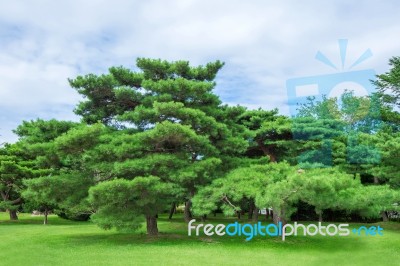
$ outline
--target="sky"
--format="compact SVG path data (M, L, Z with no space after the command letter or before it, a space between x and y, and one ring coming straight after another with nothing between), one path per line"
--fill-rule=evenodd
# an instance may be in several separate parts
M39 0L35 1L21 0L10 1L0 0L0 143L17 141L17 137L12 132L22 121L40 118L80 121L73 111L77 103L83 99L69 85L67 79L90 73L100 74L106 73L109 67L122 65L134 69L136 57L160 58L167 60L188 60L193 65L203 65L216 59L226 63L216 78L217 84L215 90L223 102L232 105L240 104L252 109L260 107L267 109L279 108L282 114L290 115L288 91L286 85L287 80L311 76L321 76L349 71L349 67L369 48L372 56L350 70L352 71L368 69L373 70L378 74L389 70L388 61L391 56L400 56L400 6L398 1L237 1L202 0L142 1L123 0L103 1L51 1ZM339 39L347 39L347 52L343 68L338 43ZM339 67L335 69L315 59L318 50Z

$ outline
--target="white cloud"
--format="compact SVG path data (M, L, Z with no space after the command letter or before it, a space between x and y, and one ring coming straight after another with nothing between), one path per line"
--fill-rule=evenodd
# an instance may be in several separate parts
M194 64L203 64L219 58L227 63L218 78L217 92L225 102L232 104L238 103L253 108L260 106L267 108L278 107L287 114L285 81L289 78L329 73L335 71L313 59L318 49L337 64L339 57L337 38L348 38L348 61L353 60L367 48L371 49L375 56L362 64L361 68L373 68L380 72L386 71L388 57L400 54L400 49L395 40L400 31L397 1L367 1L350 3L346 1L219 1L79 1L10 1L1 4L0 13L0 132L2 139L9 141L15 139L9 132L24 119L39 117L55 117L61 119L78 119L70 112L80 97L68 85L67 78L86 73L103 73L112 65L133 66L136 57L153 57L171 60L184 59L189 60Z

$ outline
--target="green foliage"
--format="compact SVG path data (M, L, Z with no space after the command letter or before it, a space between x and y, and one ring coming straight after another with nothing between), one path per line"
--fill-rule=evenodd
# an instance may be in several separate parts
M295 205L300 201L307 203L315 207L316 214L321 215L324 209L344 210L355 212L364 217L376 217L384 210L390 210L394 203L399 200L397 192L385 186L363 186L359 179L354 179L352 175L347 174L336 168L312 168L305 170L301 169L297 170L286 163L255 165L234 170L225 177L213 181L211 185L200 190L193 200L195 213L199 215L208 214L218 208L218 202L223 202L222 208L227 215L232 215L234 211L240 210L239 203L245 199L253 200L258 208L272 207L281 220L287 221L295 210ZM365 197L369 198L368 202Z
M75 113L82 117L82 123L52 120L25 121L14 131L20 138L17 143L0 147L0 190L2 198L1 209L17 210L25 200L26 206L36 206L54 210L66 217L87 217L90 213L94 222L104 229L138 230L146 217L147 233L154 234L158 233L155 216L168 209L171 203L185 203L184 214L187 221L191 214L202 215L221 209L227 216L248 209L272 207L274 211L274 221L287 221L300 202L313 206L319 216L326 209L354 212L366 217L375 217L384 211L393 209L400 200L396 189L400 188L399 163L400 153L399 114L393 106L399 103L399 58L395 57L390 60L392 70L378 77L377 85L379 93L366 97L357 97L351 92L346 92L338 98L323 97L320 102L312 98L299 108L299 116L291 118L279 114L278 110L249 110L244 107L224 105L214 91L216 84L214 80L224 63L217 61L201 66L192 66L186 61L169 62L157 59L137 58L137 72L121 67L112 67L103 75L90 74L69 80L70 84L85 99L75 108ZM361 182L360 176L371 176L375 183Z
M117 179L100 183L89 190L89 201L97 211L92 217L92 220L104 229L110 229L114 227L118 230L135 230L139 229L143 220L143 216L155 215L166 208L164 197L169 194L170 186L164 183L157 177L151 176L145 177L136 177L132 180Z
M325 96L321 102L311 98L309 102L301 106L299 112L299 116L293 120L293 133L295 138L301 142L300 149L305 149L299 156L299 163L317 163L329 166L339 166L348 173L357 174L367 173L370 168L375 166L380 163L381 155L376 142L372 142L370 136L375 134L385 128L386 124L381 118L380 114L383 108L376 95L361 97L354 96L352 92L347 91L341 95L340 99L334 98L327 99Z
M290 153L293 152L293 145L292 126L290 120L286 117L278 114L278 110L267 111L260 109L256 110L250 110L242 113L239 118L239 123L245 126L251 133L247 154L252 157L259 155L267 156L271 162L281 161L288 158Z
M1 197L0 208L3 209L15 210L19 208L22 202L21 193L23 189L23 184L22 182L24 178L33 178L38 172L31 168L32 164L32 161L30 157L25 156L26 154L17 143L11 145L7 145L0 149L0 193Z
M361 216L369 218L371 217L376 218L381 216L382 211L387 211L395 209L393 204L400 201L399 192L392 189L386 185L379 186L373 185L367 186L359 186L340 191L337 197L338 199L338 204L345 206L348 211L358 212Z
M400 57L396 56L390 59L389 62L391 69L387 72L383 74L377 75L377 79L374 83L377 87L381 97L384 103L400 105Z
M80 76L69 82L86 100L78 105L76 113L82 116L83 121L93 125L89 127L84 126L73 129L55 141L56 150L62 158L63 164L70 168L80 170L82 176L87 176L99 184L117 178L127 181L159 179L160 185L171 187L168 193L164 193L153 191L148 195L149 199L156 200L167 204L173 201L189 201L200 187L207 185L220 174L230 167L230 162L247 148L247 142L241 137L245 134L245 128L228 121L239 116L235 108L220 106L221 102L213 92L215 85L213 80L223 63L217 61L204 66L192 67L185 61L170 62L158 60L140 58L136 60L139 73L121 67L111 68L108 74L99 76L94 75ZM117 215L100 218L102 210L107 209L108 201L101 201L94 207L99 211L92 217L103 227L111 226L132 228L140 226L140 220L135 219L129 224L124 224ZM138 210L135 214L142 214L147 217L157 214L157 210L147 214ZM145 209L157 208L153 205L148 208L137 203ZM108 127L103 129L97 120ZM107 191L99 189L98 195Z
M371 136L370 139L371 142L375 143L379 151L380 159L380 163L376 165L370 169L371 174L378 177L380 181L386 182L394 188L399 189L400 187L400 166L399 162L400 154L400 132L380 132L375 136Z
M231 214L232 210L240 210L239 206L241 201L245 199L249 199L256 202L256 206L260 208L272 206L271 203L270 198L267 199L271 194L270 186L275 183L285 179L289 172L294 170L286 163L272 163L274 164L256 165L252 165L248 167L239 168L232 171L225 177L214 180L212 184L199 191L199 194L195 196L193 200L194 204L194 212L198 214L207 214L214 210L218 207L218 201L223 201L226 214ZM212 201L215 203L210 203L207 201ZM259 199L263 196L263 200Z
M58 184L54 185L53 177L49 176L45 176L33 179L28 179L23 182L26 187L22 194L23 198L29 201L35 203L39 207L45 207L51 209L55 207L57 203L53 197L54 192L54 188L63 188Z
M83 117L83 121L89 124L96 123L100 121L106 124L114 124L113 120L115 116L124 112L124 111L133 109L138 105L142 97L141 93L139 92L141 76L130 72L128 69L120 68L110 69L110 74L97 76L93 74L89 74L85 76L78 76L75 80L70 79L69 81L71 86L77 90L87 100L79 103L79 104L75 110L75 113ZM126 80L128 77L131 84L128 85Z
M65 133L72 128L76 127L78 124L74 122L64 121L60 121L53 119L47 121L40 119L28 121L23 121L22 124L17 127L14 131L20 138L20 140L25 141L32 144L37 143L49 142L53 140L61 135Z
M205 66L194 67L190 67L188 61L181 61L171 62L141 58L137 58L137 65L142 72L137 73L122 67L111 67L108 74L98 76L93 74L82 76L69 80L71 86L77 90L87 100L80 103L75 111L79 115L81 115L84 121L90 124L100 121L108 125L120 126L115 120L115 117L122 114L127 111L133 111L138 105L143 104L148 105L155 101L181 101L195 105L208 105L212 103L219 103L218 97L208 93L213 87L213 83L209 82L214 79L216 74L224 64L218 61L210 63Z
M361 186L360 181L353 179L353 177L334 168L323 168L321 169L316 168L307 170L295 176L300 179L301 189L298 193L300 200L314 206L317 214L322 215L323 210L327 209L348 210L348 204L339 204L339 196L342 191L352 188Z

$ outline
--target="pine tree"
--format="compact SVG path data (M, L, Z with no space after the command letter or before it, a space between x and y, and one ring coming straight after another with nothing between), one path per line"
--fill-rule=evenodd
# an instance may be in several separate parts
M210 183L224 167L224 163L246 150L247 142L240 136L246 132L244 128L226 124L230 117L236 116L234 108L222 106L218 97L212 92L215 86L213 80L223 64L218 61L197 67L191 67L187 61L171 62L139 58L136 64L141 71L137 73L121 67L111 68L109 74L100 76L89 75L84 77L79 77L69 82L88 99L77 107L77 113L81 114L86 122L100 121L106 125L115 128L112 139L105 137L94 150L108 149L113 162L111 178L121 179L126 181L104 180L90 191L90 201L99 211L92 217L101 225L114 226L120 229L124 227L136 230L138 218L132 223L127 216L113 215L122 212L123 205L113 205L113 209L98 204L108 204L104 201L95 201L102 192L107 198L108 192L102 188L121 184L120 188L125 194L146 193L152 198L134 198L144 208L132 210L138 217L145 216L148 234L157 234L156 214L166 208L163 204L185 201L185 221L191 220L191 200L199 188ZM145 183L151 179L151 185L146 190L142 191L141 181ZM147 200L153 200L150 205L145 205Z

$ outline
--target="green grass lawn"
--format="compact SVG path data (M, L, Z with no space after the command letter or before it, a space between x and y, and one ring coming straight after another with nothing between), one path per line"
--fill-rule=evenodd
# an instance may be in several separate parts
M288 237L284 243L278 237L257 237L250 241L245 241L243 237L231 237L227 236L219 237L187 237L187 225L182 221L182 217L176 216L171 223L165 216L160 217L159 222L160 237L149 237L145 235L144 230L136 233L119 233L113 230L109 231L103 231L90 222L74 222L61 219L56 216L50 216L48 225L42 225L42 217L33 217L29 214L20 214L20 221L8 221L8 213L0 213L0 265L191 265L328 265L400 265L400 223L378 223L384 230L384 235L372 237L351 235L344 237L302 236ZM227 218L214 218L209 221L215 223L235 221ZM360 224L351 224L352 229Z

